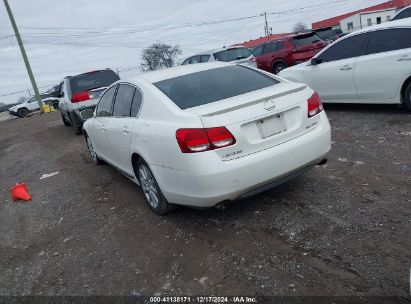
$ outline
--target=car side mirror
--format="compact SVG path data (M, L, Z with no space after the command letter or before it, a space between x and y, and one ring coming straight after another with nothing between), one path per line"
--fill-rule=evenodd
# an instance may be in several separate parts
M314 66L319 64L322 62L317 58L312 58L310 62L311 65Z

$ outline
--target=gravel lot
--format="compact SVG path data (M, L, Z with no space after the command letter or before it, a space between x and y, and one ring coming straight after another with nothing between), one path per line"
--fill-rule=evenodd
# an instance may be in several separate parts
M145 205L142 194L136 186L110 166L96 166L91 163L83 137L74 135L71 128L62 126L59 112L0 122L0 187L0 295L148 295L159 294L200 295L395 295L408 298L410 285L411 246L411 113L398 106L369 106L333 105L326 107L333 129L333 145L327 165L315 168L306 174L280 187L252 198L230 204L226 210L197 210L181 207L164 217L155 216ZM26 182L33 197L32 202L11 202L9 188L17 182ZM56 176L40 179L43 174L57 172Z

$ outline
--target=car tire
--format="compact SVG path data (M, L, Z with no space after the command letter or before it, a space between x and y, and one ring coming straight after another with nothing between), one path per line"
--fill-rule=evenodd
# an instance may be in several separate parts
M82 134L82 126L77 125L69 115L70 121L70 123L72 127L75 134L75 135L79 135Z
M405 106L406 105L410 111L411 109L411 84L410 82L405 90L404 97Z
M66 126L70 126L71 125L69 121L68 122L62 113L61 114L62 120L64 125Z
M29 112L26 108L21 108L23 109L19 109L17 113L20 118L24 118L28 116Z
M286 63L281 61L279 62L277 62L273 64L272 71L273 74L276 75L282 70L288 67Z
M155 178L152 172L147 164L144 160L140 158L137 162L135 166L135 171L145 198L147 204L152 211L158 215L163 215L169 212L174 209L175 205L168 203L166 199L161 191Z
M90 156L92 160L96 165L100 165L104 164L103 160L98 156L91 141L91 140L88 135L85 135L85 138L88 150L90 154Z

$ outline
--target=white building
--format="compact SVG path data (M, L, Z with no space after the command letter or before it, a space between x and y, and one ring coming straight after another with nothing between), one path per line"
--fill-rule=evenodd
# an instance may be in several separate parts
M346 33L366 27L378 24L389 21L396 14L399 9L395 8L390 8L388 9L359 13L346 18L340 21L340 27L343 32Z

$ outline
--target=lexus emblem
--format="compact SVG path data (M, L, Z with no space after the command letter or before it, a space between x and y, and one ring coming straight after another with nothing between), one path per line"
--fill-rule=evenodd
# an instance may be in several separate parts
M275 109L276 107L276 105L274 101L272 100L267 100L269 101L265 101L263 105L264 105L264 109L268 111L271 110Z

